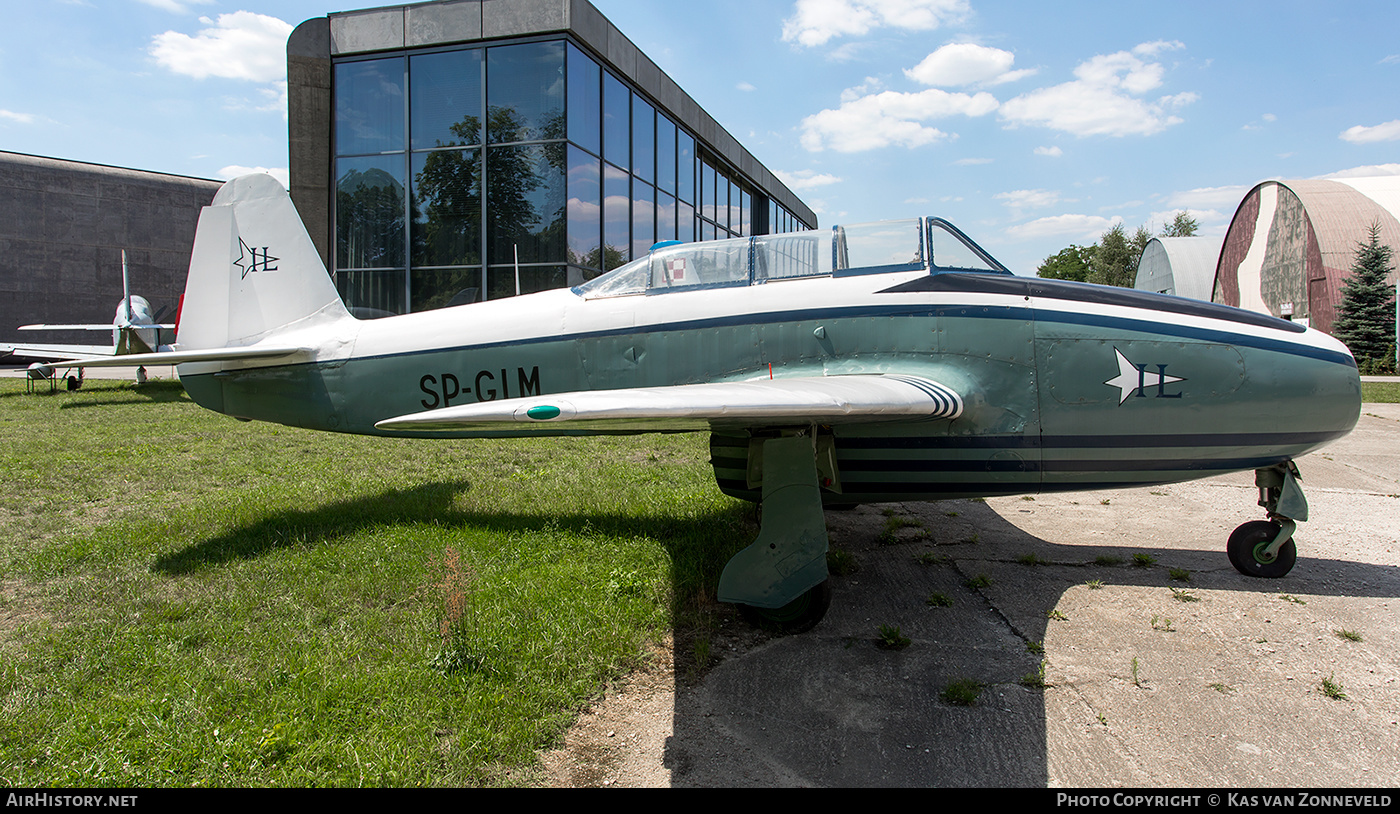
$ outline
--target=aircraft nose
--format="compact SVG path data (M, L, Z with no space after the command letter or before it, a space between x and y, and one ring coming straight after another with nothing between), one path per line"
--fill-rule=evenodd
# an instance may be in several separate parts
M1321 350L1333 356L1330 361L1321 360L1314 366L1310 381L1304 383L1318 407L1319 419L1326 429L1348 432L1354 427L1359 419L1361 404L1360 377L1351 353L1342 342L1320 331L1309 329L1308 338L1313 340Z

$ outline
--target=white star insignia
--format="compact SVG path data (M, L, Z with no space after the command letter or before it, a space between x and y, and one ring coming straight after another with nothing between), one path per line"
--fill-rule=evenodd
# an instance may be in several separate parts
M1137 392L1175 382L1184 381L1184 378L1148 372L1144 369L1140 369L1115 348L1119 371L1117 376L1103 383L1106 385L1120 388L1120 405Z

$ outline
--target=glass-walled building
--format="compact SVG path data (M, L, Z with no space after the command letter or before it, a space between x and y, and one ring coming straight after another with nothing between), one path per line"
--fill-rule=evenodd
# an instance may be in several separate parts
M301 24L288 42L293 196L348 305L363 316L405 313L579 284L645 253L659 240L697 241L814 228L817 218L803 204L584 0L461 0L336 14Z

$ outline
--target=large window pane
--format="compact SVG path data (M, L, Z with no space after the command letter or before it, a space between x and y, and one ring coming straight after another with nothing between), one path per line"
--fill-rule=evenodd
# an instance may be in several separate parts
M413 153L412 261L414 266L449 266L480 264L481 184L480 148Z
M570 43L568 49L568 139L596 155L601 153L601 110L600 93L601 69L596 62Z
M606 160L619 167L627 170L630 166L629 146L630 142L630 92L624 84L610 74L604 72L603 83L603 155Z
M696 223L693 205L679 201L677 211L677 228L676 239L685 242L694 242L696 238L695 227Z
M752 234L752 200L749 192L738 188L739 198L738 212L739 224L738 233L745 236Z
M513 142L564 138L564 42L556 41L494 47L487 50L487 138L492 143Z
M342 63L335 65L336 101L335 135L337 155L376 153L405 149L405 60L401 57L385 59Z
M657 112L657 142L656 146L657 166L657 185L660 190L673 195L677 194L676 179L676 126L664 114Z
M624 264L630 259L630 176L623 171L605 162L604 167L604 269L608 270Z
M530 267L520 267L517 272L514 266L490 267L487 272L488 299L495 299L565 287L568 281L566 268L562 266ZM517 381L508 381L505 392L501 392L500 382L493 380L483 380L482 385L490 384L496 388L499 398L517 397L523 394L516 392L518 385Z
M570 263L597 269L603 269L601 250L602 210L601 187L601 163L599 159L570 144L568 151L569 159L567 177L568 198L567 203L567 239L568 259Z
M693 138L683 131L678 131L677 142L677 171L678 199L692 204L696 203L695 188L695 143Z
M514 263L517 248L520 263L565 262L566 194L562 150L536 146L488 147L485 184L487 196L486 208L490 263Z
M632 108L632 170L635 175L648 182L653 182L655 178L655 109L641 97L634 94Z
M361 319L370 319L406 313L405 304L405 274L402 269L386 271L350 271L338 272L335 276L336 286L342 300L353 315Z
M731 183L723 173L717 173L715 215L715 219L720 229L727 229L731 227L729 199Z
M701 170L701 186L700 190L702 206L701 211L702 217L712 221L716 219L717 181L717 173L714 167L704 162L700 163Z
M475 49L416 55L410 58L411 118L411 144L414 149L480 144L482 108L481 50Z
M455 269L414 270L410 273L411 293L411 310L415 312L472 303L481 301L482 273L480 268L461 268Z
M336 265L337 269L403 267L405 263L404 240L405 222L404 154L396 155L338 159L336 193Z
M676 239L676 199L672 196L658 190L657 194L656 215L656 240L659 241Z
M643 257L656 241L655 232L655 190L650 185L634 179L633 184L632 217L632 257Z

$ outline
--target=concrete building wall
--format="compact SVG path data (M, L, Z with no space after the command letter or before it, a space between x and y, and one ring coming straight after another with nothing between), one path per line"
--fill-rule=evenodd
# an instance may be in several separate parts
M222 182L10 153L0 152L0 342L70 342L100 344L110 341L110 336L85 332L61 334L16 331L18 325L34 323L111 323L122 294L121 251L127 252L131 292L146 297L156 311L167 306L171 323L184 286L199 212L212 198Z
M1258 184L1242 201L1227 233L1216 271L1213 292L1214 301L1298 320L1325 331L1330 330L1340 299L1340 289L1350 272L1358 244L1367 240L1372 223L1380 225L1380 238L1400 255L1400 220L1396 220L1400 197L1400 178L1375 179L1271 181Z

